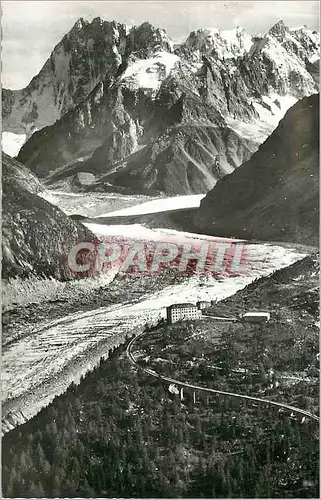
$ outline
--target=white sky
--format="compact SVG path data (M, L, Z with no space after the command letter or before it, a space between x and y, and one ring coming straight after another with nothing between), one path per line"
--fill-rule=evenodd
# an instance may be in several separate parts
M265 31L281 18L290 27L306 24L310 29L319 29L319 18L318 14L319 2L315 1L205 1L150 1L146 0L118 1L34 1L2 0L2 81L5 88L15 89L24 87L39 71L54 47L71 28L78 18L82 17L89 21L98 16L110 21L114 20L136 25L146 21L166 30L169 36L175 41L183 41L193 29L209 27L218 27L222 29L230 29L241 26L253 34Z

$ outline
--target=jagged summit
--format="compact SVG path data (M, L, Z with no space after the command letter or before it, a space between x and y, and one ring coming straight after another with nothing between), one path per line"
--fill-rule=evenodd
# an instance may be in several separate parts
M105 21L98 17L89 22L80 17L71 29L54 48L50 56L38 74L32 80L27 87L18 91L3 90L3 120L4 130L29 136L36 130L52 124L69 110L84 100L100 81L104 80L106 76L112 78L119 74L121 69L128 64L129 57L132 61L150 57L158 51L173 52L173 43L167 35L165 31L153 26L148 22L129 28L126 24L115 21Z
M143 22L141 25L132 27L129 33L129 50L140 57L148 57L157 50L162 50L172 52L173 50L173 43L168 36L165 30L158 28L147 22Z
M11 91L3 90L3 129L17 133L30 135L35 130L52 124L69 110L84 100L100 81L105 79L106 74L115 75L126 54L126 49L128 30L125 24L120 23L103 21L99 18L94 19L91 23L80 18L71 29L56 46L40 71L32 80L26 88L18 91Z
M215 27L213 28L200 29L192 32L182 46L192 51L200 51L202 54L215 56L220 59L227 58L231 58L241 56L248 52L253 43L252 36L247 33L246 30L240 27L230 30L221 30Z
M306 28L291 31L279 22L261 37L253 37L240 26L230 30L203 29L192 32L186 41L175 49L165 31L146 22L131 28L115 21L104 21L99 17L90 22L80 20L55 48L44 67L27 88L18 92L3 92L3 131L33 134L20 151L18 158L53 187L74 189L74 176L81 172L89 173L97 190L125 188L143 193L150 190L172 194L185 194L204 192L213 187L217 179L231 172L249 157L276 127L286 111L299 99L318 91L319 36Z
M288 28L283 21L284 20L281 20L271 27L268 33L270 34L280 41L282 41L289 30Z

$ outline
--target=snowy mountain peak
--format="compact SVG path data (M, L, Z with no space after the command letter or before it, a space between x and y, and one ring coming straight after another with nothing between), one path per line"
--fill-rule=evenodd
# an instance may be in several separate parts
M129 34L130 51L139 57L149 57L157 51L162 51L173 52L173 43L164 30L157 28L148 22L145 22L140 25L132 27Z
M115 21L107 22L98 17L89 22L79 19L73 28L56 46L42 69L26 88L20 91L3 90L3 130L11 144L10 152L18 149L25 136L29 137L37 129L35 136L40 137L41 128L52 124L64 140L66 135L84 133L84 142L93 134L93 141L89 140L88 151L92 152L93 144L101 146L101 141L107 140L102 158L110 157L110 164L124 158L150 139L181 120L208 126L223 124L225 118L236 120L248 123L259 118L269 126L262 129L262 135L256 131L246 139L258 141L258 137L267 137L270 126L277 126L279 114L284 115L283 97L290 101L318 92L319 35L305 27L289 31L283 23L278 23L266 34L260 37L249 35L241 26L227 31L216 28L202 29L192 32L186 41L174 50L173 43L164 31L147 22L131 27ZM70 153L65 144L52 147L53 154L52 167L74 158L78 147L83 141L76 140L76 145L70 140ZM34 156L32 142L25 150L22 161ZM237 164L226 159L226 173ZM48 159L43 148L43 162L48 172ZM241 127L242 134L250 127ZM124 122L129 131L124 133ZM212 161L212 152L206 161ZM268 96L272 97L270 101L263 100ZM156 115L151 118L152 109ZM146 124L150 119L152 126ZM84 156L81 150L79 156Z
M291 35L303 44L305 44L308 50L308 46L315 46L315 48L319 49L320 45L320 34L318 31L309 29L305 26L300 26L302 27L298 27L290 29L290 31Z
M280 66L281 60L285 58L286 65L291 72L292 78L295 73L299 75L299 80L306 81L306 78L302 79L303 72L305 72L306 66L312 75L314 80L318 82L318 69L310 66L315 64L320 59L320 37L318 32L311 30L304 26L288 29L283 22L279 22L271 28L263 40L263 45L261 42L261 48L265 43L264 53L269 46L269 57L274 60L277 65ZM283 68L284 71L284 64L282 64ZM309 90L308 94L312 93Z
M69 110L84 100L100 81L104 79L107 73L111 76L115 76L125 56L127 48L128 29L124 24L113 21L109 22L96 18L90 23L81 17L71 29L56 46L37 76L35 76L27 87L18 91L3 91L3 118L4 130L11 131L20 134L27 133L28 135L36 128L40 129L53 123Z
M84 26L89 24L87 20L86 22L81 16L76 22L73 27L72 30L78 30L83 29Z
M290 28L289 27L289 31L298 31L308 29L306 25L301 25L303 26L298 26Z
M235 29L231 30L225 30L221 32L221 36L223 40L225 40L227 44L230 48L230 50L238 51L242 54L242 51L248 52L252 45L252 36L248 34L246 30L240 26Z
M186 41L183 46L192 51L199 51L201 55L212 56L219 59L225 59L238 57L249 51L252 45L252 38L242 27L238 27L231 30L221 30L218 28L210 28L197 30L192 32Z

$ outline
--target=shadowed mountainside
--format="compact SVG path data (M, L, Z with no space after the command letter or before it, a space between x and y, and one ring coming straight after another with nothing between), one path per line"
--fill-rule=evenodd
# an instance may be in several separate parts
M164 31L154 27L148 22L131 29L120 23L106 22L97 18L90 23L81 19L55 48L43 68L25 90L3 92L5 132L33 134L20 151L18 158L49 186L61 190L123 192L150 194L181 194L204 193L213 188L216 182L244 163L274 129L288 108L301 97L317 93L316 68L319 56L319 35L305 27L290 30L281 20L263 35L252 36L240 28L224 31L213 28L194 31L183 44L175 47Z
M193 228L210 235L241 237L242 238L281 241L290 241L318 246L319 239L319 95L314 95L301 100L289 110L277 128L253 156L242 167L220 180L201 202L200 207L193 220Z
M25 167L15 160L3 153L2 158L2 248L2 277L6 279L15 276L26 277L33 274L45 276L63 280L72 278L72 274L67 265L67 257L68 253L74 245L82 241L94 241L94 236L85 226L72 220L59 209L42 198L37 194L45 190L37 178Z

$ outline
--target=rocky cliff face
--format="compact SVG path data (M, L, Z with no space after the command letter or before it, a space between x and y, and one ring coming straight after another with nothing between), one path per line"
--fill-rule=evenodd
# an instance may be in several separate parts
M3 102L3 128L7 131L31 135L33 131L52 124L76 105L82 102L95 87L105 76L114 77L118 70L122 71L129 63L129 59L146 58L157 50L171 51L171 43L164 31L154 28L148 23L144 23L139 27L129 29L125 24L114 22L107 22L98 17L90 23L81 18L56 46L38 75L34 77L28 86L21 90L13 91L4 89L2 98Z
M72 29L56 46L38 75L34 77L28 86L22 90L12 91L4 89L3 94L3 129L18 133L26 132L30 135L35 129L39 129L52 124L70 109L84 100L97 84L106 74L115 75L126 51L126 39L129 29L123 24L112 22L106 22L97 17L90 23L80 18Z
M94 235L82 225L69 219L63 212L40 197L39 193L43 192L44 188L37 178L25 167L5 154L2 155L2 165L3 206L2 215L2 277L5 279L16 276L26 277L30 275L40 275L65 280L73 277L67 265L67 254L75 244L84 241L94 241Z
M247 163L228 176L219 181L215 187L202 201L194 221L195 228L207 234L273 241L293 241L310 245L318 245L319 239L319 95L314 95L301 100L288 111L278 127Z
M52 186L80 172L89 172L96 176L97 181L91 188L104 190L106 184L125 187L137 193L163 192L168 194L201 192L213 187L216 181L248 158L256 147L256 141L240 137L227 123L215 104L203 98L184 82L185 69L178 66L169 78L160 83L157 95L153 97L154 88L145 90L137 86L135 80L126 81L126 72L116 83L105 82L95 89L88 100L66 115L50 129L46 128L36 133L20 152L19 159Z
M175 48L164 31L155 28L148 23L126 31L126 26L94 20L91 24L80 21L67 36L69 54L79 45L86 47L94 35L103 39L101 53L93 50L92 58L101 60L99 68L92 73L86 70L79 86L76 71L72 77L75 84L60 103L60 118L52 125L36 132L20 151L19 160L25 164L49 185L63 187L74 185L73 179L80 173L92 179L92 190L127 189L142 193L149 192L175 194L184 194L208 191L222 177L246 161L277 125L286 111L298 98L317 92L318 86L315 80L318 49L318 35L304 27L296 30L288 30L281 21L265 35L253 38L240 28L231 31L201 30L191 33L186 42ZM5 105L5 121L18 121ZM77 68L81 68L83 57L80 57ZM53 51L53 59L61 42ZM40 72L36 79L44 81ZM29 122L30 126L40 126L34 122ZM85 57L87 64L91 56Z
M238 28L231 30L221 30L216 28L200 29L191 33L186 41L182 46L181 49L186 49L192 52L196 61L202 55L215 58L223 61L225 59L235 59L236 57L243 56L248 53L253 43L252 36L247 33L244 29L238 27Z

